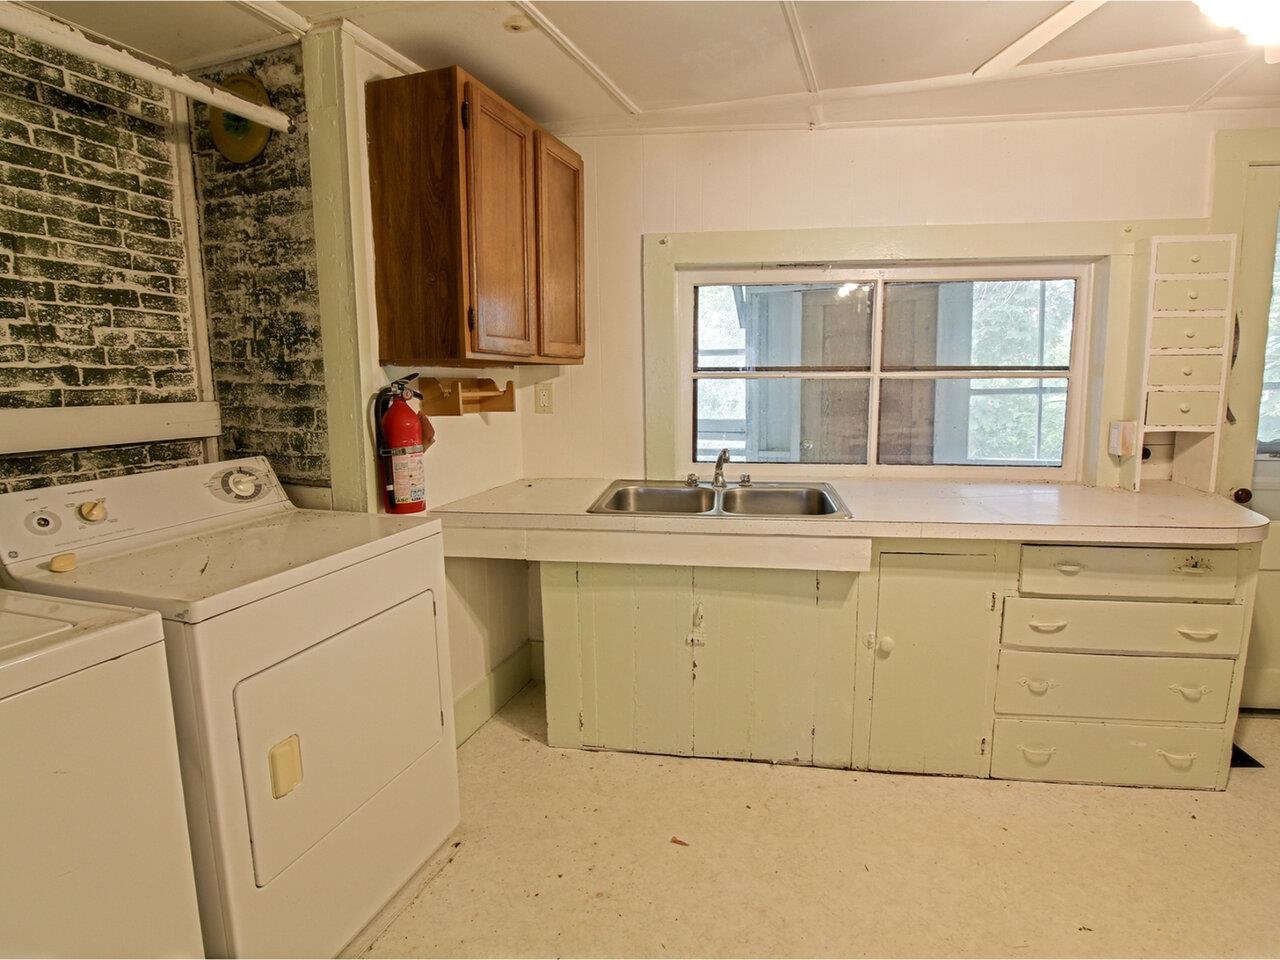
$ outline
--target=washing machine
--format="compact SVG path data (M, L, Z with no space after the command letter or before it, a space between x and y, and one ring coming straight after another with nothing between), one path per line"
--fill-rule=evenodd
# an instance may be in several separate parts
M0 864L0 955L35 957L200 957L203 953L161 625L156 613L0 590Z
M23 591L149 608L161 613L204 942L210 956L336 956L414 874L458 823L458 800L440 524L433 520L293 508L265 458L251 458L2 495L0 501L4 577Z

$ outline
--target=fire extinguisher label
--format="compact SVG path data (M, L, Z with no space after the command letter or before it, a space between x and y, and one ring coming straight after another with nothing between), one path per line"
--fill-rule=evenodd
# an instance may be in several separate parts
M391 456L392 468L393 498L396 505L425 502L425 476L423 455L419 452Z

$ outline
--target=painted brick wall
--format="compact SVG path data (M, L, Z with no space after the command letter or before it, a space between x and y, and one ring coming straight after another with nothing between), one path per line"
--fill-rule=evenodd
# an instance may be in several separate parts
M177 209L174 157L168 138L169 101L162 89L0 30L0 408L36 408L196 400L185 250ZM0 491L194 463L201 459L200 443L184 441L0 457Z
M273 132L264 153L244 166L230 163L215 150L208 128L206 107L198 106L194 148L212 366L224 424L224 456L266 455L283 481L306 485L329 486L328 445L307 124L300 46L294 45L204 71L202 77L216 81L241 72L257 77L268 91L275 106L294 119L294 129L288 134Z

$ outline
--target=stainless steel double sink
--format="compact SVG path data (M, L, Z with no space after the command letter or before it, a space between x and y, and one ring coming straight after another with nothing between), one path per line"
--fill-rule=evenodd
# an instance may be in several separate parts
M704 516L848 519L850 513L830 485L823 483L755 483L748 485L731 485L718 489L705 482L694 486L679 481L619 480L611 484L587 511L598 514L632 514L678 516Z

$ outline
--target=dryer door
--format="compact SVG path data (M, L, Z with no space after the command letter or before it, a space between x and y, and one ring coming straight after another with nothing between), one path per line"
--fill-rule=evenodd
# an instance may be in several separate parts
M443 726L432 593L424 592L241 681L235 688L234 701L246 796L256 885L264 886L441 740Z

